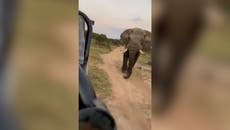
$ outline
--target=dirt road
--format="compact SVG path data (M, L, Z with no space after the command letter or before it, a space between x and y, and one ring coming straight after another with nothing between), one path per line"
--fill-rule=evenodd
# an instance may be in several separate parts
M118 130L150 130L151 124L150 125L151 119L151 87L147 80L150 78L150 71L148 72L144 72L143 69L141 74L138 66L134 68L134 72L130 79L124 79L120 69L121 67L123 53L122 52L122 48L118 47L108 54L102 55L103 60L103 64L99 67L106 71L109 76L110 81L112 85L112 96L107 99L105 101L108 107L111 111L113 115L114 116L118 126Z
M229 130L230 128L229 121L230 123L230 105L229 101L230 97L229 95L230 89L230 67L228 63L223 62L218 62L212 59L208 59L207 57L197 55L193 55L189 60L186 65L178 82L178 91L176 100L174 106L171 108L169 113L163 117L159 118L153 116L152 121L152 130Z

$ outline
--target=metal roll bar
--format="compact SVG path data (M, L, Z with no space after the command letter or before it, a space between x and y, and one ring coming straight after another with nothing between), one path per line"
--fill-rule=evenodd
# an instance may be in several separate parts
M92 37L93 27L92 27L94 23L94 21L90 20L87 15L80 11L79 10L79 15L82 16L87 26L86 36L84 37L86 37L85 40L86 40L85 43L84 58L84 63L82 65L83 69L85 70L87 66L88 62L89 55L90 51L91 41Z
M115 121L113 117L110 113L106 106L102 101L97 98L94 90L87 76L86 71L90 49L93 29L92 26L94 23L93 21L89 19L87 15L80 11L79 10L79 15L82 16L87 26L87 29L85 39L84 57L84 61L82 65L79 66L79 119L80 129L86 122L92 125L93 125L101 130L117 130ZM81 29L78 30L82 31Z

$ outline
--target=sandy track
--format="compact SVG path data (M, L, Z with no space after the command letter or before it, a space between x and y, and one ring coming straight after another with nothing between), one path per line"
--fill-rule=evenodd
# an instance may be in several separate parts
M153 116L152 121L152 130L229 130L230 128L229 121L230 123L230 115L229 117L230 109L229 101L230 97L229 95L230 89L230 68L229 64L215 61L202 56L194 55L189 60L186 65L178 82L178 91L176 100L174 106L170 110L168 114L163 117L159 118Z
M113 115L114 116L118 126L118 130L150 130L150 124L151 120L150 116L151 110L151 91L150 84L147 84L144 77L139 75L137 71L138 71L137 68L134 68L134 72L130 79L127 80L122 77L121 69L122 57L122 50L119 46L111 52L102 56L104 64L99 67L106 71L109 76L110 81L112 85L112 96L107 99L105 101L107 105L111 111Z

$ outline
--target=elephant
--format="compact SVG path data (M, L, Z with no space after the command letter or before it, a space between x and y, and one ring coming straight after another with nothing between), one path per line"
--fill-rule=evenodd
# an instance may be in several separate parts
M143 51L144 49L151 46L151 32L138 28L131 28L133 29L128 29L123 32L120 36L120 42L124 44L126 49L123 56L123 62L121 71L124 73L124 78L127 79L131 76L132 72L132 70L140 55Z
M157 114L164 113L169 109L173 102L176 94L177 90L176 82L179 76L186 59L196 45L196 42L202 32L206 22L209 22L207 18L207 12L210 7L214 7L219 4L221 6L226 8L226 4L229 7L230 2L226 0L211 1L205 0L154 0L153 5L153 9L160 9L158 10L152 10L155 15L152 18L152 32L153 30L152 36L153 40L152 44L153 48L152 59L152 89L153 97L152 95L153 113Z
M161 0L161 12L158 16L153 19L153 24L152 28L153 32L152 35L153 39L152 68L152 92L153 94L152 98L153 106L153 112L158 114L166 112L171 105L174 99L176 91L176 80L181 70L182 65L184 61L196 44L196 41L204 25L204 14L205 4L204 0Z

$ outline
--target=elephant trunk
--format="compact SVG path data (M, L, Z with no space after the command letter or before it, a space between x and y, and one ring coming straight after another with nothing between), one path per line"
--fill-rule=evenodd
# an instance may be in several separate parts
M137 54L141 53L140 52L140 49L134 48L128 48L129 56L129 62L132 63L130 64L134 66L134 65L136 62L137 58Z
M141 49L133 48L128 48L127 52L125 52L125 56L128 52L128 66L126 76L125 74L124 78L129 78L131 76L132 72L132 70L140 54L139 50Z

